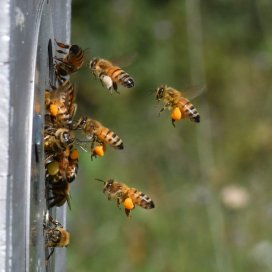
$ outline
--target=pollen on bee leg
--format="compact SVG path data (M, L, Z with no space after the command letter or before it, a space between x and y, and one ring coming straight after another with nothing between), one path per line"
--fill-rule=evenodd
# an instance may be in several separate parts
M100 78L102 83L107 89L111 90L112 86L113 86L113 82L111 78L109 76L105 75L101 75L101 76Z
M59 162L55 161L52 162L47 165L47 170L49 174L49 175L53 176L57 174L59 171Z
M134 207L135 207L133 202L131 198L129 198L129 197L125 199L124 203L125 209L130 210L134 209Z
M95 156L96 155L100 157L103 157L105 153L106 150L103 145L99 145L95 147L93 152Z
M76 149L72 150L72 152L70 154L70 158L73 160L75 160L79 158L79 153L77 149Z
M180 107L175 107L172 112L171 119L176 121L182 119L182 114L179 108Z
M58 112L58 106L54 104L51 104L50 107L50 112L53 116L57 116Z

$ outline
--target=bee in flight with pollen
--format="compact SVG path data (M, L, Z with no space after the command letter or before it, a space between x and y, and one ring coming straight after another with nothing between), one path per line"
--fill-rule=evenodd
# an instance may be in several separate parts
M155 207L154 203L150 197L138 190L134 188L131 188L125 184L121 182L111 179L107 180L106 182L100 179L95 179L104 183L103 192L108 198L108 200L115 199L117 202L117 206L120 207L120 204L123 203L125 210L126 215L129 216L131 211L135 208L135 204L145 209L151 209Z
M91 147L92 157L96 157L97 156L102 157L104 154L106 150L106 144L107 144L116 149L120 150L124 149L124 145L122 139L114 132L108 128L103 125L98 121L89 117L81 117L78 121L73 127L73 129L78 130L82 130L87 140L87 141L84 142L89 142L91 143ZM83 147L83 143L81 143L78 139L78 144L85 150Z
M102 85L106 87L110 92L112 95L112 88L115 92L119 93L118 90L118 84L124 86L122 87L130 88L134 87L134 81L132 77L121 68L117 66L116 66L111 62L107 60L100 58L95 58L90 61L90 66L89 64L90 69L96 78L97 78L101 81Z
M199 123L200 121L200 115L194 105L186 98L185 98L181 92L173 88L166 85L162 85L156 89L156 99L158 102L162 100L164 102L164 106L160 111L160 113L166 109L172 110L172 114L171 117L173 126L175 127L175 121L177 121L183 119L189 119L194 122Z

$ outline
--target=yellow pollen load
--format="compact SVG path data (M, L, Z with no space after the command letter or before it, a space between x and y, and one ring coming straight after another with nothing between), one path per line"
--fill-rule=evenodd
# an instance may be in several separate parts
M50 111L51 115L56 116L57 116L58 112L58 106L54 104L51 104L50 107Z
M171 117L173 121L174 119L176 121L181 119L182 118L182 114L179 108L180 107L177 107L173 109Z
M54 161L50 163L47 165L47 170L49 174L49 175L53 176L57 174L59 171L59 163L56 161Z
M76 149L72 150L72 152L70 154L70 158L73 160L75 160L79 158L79 153L77 149Z
M103 147L103 145L99 145L94 148L94 153L100 157L104 156L105 151Z
M129 210L132 210L134 208L134 204L131 198L130 199L129 197L125 199L124 203L124 207Z

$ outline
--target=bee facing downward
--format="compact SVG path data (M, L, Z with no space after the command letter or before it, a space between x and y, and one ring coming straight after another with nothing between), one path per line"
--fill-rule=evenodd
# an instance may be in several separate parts
M70 241L70 232L64 229L64 228L59 222L52 218L52 216L47 213L46 216L45 221L43 225L44 229L46 246L47 247L52 249L50 253L47 257L47 261L49 260L54 251L55 247L66 247L69 245Z
M84 60L84 53L82 49L77 45L73 44L74 45L63 44L65 43L58 42L55 40L57 45L61 48L64 49L68 50L68 52L65 52L61 50L57 50L57 52L64 55L64 57L62 58L54 58L58 61L55 65L57 80L62 81L66 79L64 77L69 75L77 71L82 67Z
M156 100L158 101L163 100L164 103L164 107L159 111L161 112L168 108L171 110L173 110L172 115L172 123L175 128L175 121L187 118L194 122L199 123L200 121L200 116L198 112L192 103L186 98L185 98L181 92L173 88L166 85L162 85L156 89Z
M126 184L110 179L106 182L102 180L98 179L96 180L100 181L104 183L103 194L104 192L107 196L109 200L114 199L117 201L117 206L119 207L121 203L123 203L125 207L125 212L128 217L130 215L130 211L134 209L136 204L137 205L145 209L151 209L155 207L154 203L150 197L134 188L129 188Z
M99 58L95 58L90 61L90 69L96 78L100 78L99 79L104 87L105 86L110 92L112 95L112 89L118 93L118 84L119 84L127 88L132 88L134 85L134 81L132 77L127 73L119 67L114 65L109 61L104 59Z

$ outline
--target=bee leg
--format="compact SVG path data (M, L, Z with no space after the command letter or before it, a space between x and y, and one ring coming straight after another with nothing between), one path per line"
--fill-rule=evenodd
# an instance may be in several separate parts
M167 108L173 104L169 102L165 104L163 108L162 107L158 115L160 116L161 111L162 112Z
M120 206L121 203L120 198L117 198L117 206L120 210L121 209Z
M125 212L127 216L127 217L131 218L130 211L132 210L126 209L125 208Z
M59 53L62 54L66 54L64 51L60 50L55 50Z
M121 93L118 91L118 86L116 82L114 80L112 86L115 92L119 94Z
M58 46L62 48L69 49L70 47L71 46L60 42L57 42L56 38L55 41Z
M54 249L56 248L52 248L51 251L47 257L46 259L47 263L54 252Z
M172 119L172 124L175 129L175 121L176 120Z

